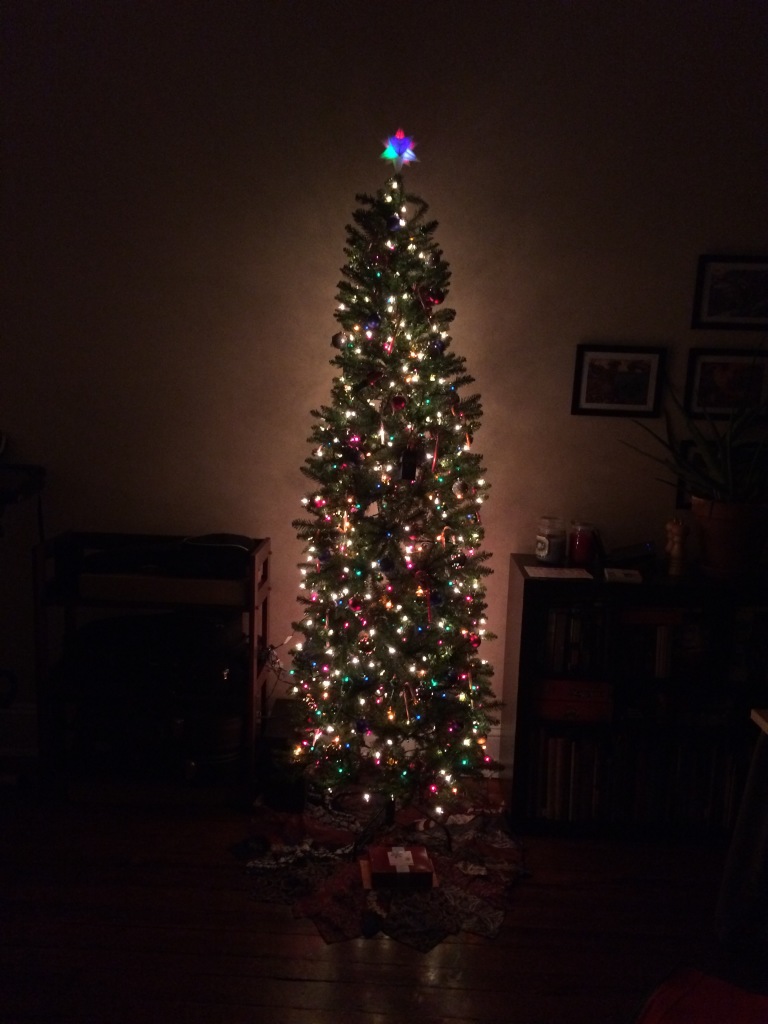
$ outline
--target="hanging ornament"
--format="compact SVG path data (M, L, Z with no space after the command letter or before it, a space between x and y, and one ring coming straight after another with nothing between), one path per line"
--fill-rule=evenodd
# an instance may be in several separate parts
M356 394L368 387L374 387L383 376L383 371L372 371L367 378L357 383L353 389Z
M417 289L417 293L422 306L426 309L439 305L445 300L445 293L440 289L436 287L421 287Z
M470 489L468 483L463 480L456 480L452 486L452 491L455 496L460 499L464 499L468 494Z
M431 355L439 356L443 354L447 346L447 342L443 339L438 337L430 340L428 345L428 349Z
M434 446L431 464L433 474L436 470L438 462L439 448L439 435L435 433L433 436L434 442Z
M429 573L420 569L415 574L415 580L417 584L417 596L423 597L428 596L433 588L434 582ZM428 554L428 544L426 550L423 549L418 552L423 562L425 554Z
M477 634L471 633L467 635L467 640L470 645L473 649L478 649L481 644L481 637Z
M392 214L387 221L387 227L390 232L394 232L399 230L405 225L399 214Z
M376 244L372 242L368 251L368 258L371 265L379 267L389 265L389 251L379 249Z
M406 397L399 394L392 397L391 402L392 408L396 411L402 411L406 407L407 401Z
M373 333L381 326L381 317L377 313L373 313L364 324L366 332Z
M423 454L420 448L416 446L409 446L402 452L400 463L400 480L413 481L417 479L419 467L423 459Z
M343 332L336 332L332 337L331 342L332 346L338 349L342 349L344 344L345 338Z
M362 598L358 595L354 595L349 599L348 604L352 611L357 612L361 611L363 607L363 602Z
M359 452L354 447L347 445L341 449L341 453L342 465L359 465L361 457Z

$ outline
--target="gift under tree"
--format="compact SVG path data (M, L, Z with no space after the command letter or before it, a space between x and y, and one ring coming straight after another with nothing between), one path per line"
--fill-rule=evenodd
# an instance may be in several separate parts
M466 780L485 775L496 767L485 746L498 704L491 688L492 669L478 652L486 633L484 579L489 573L481 513L487 490L481 458L472 445L483 414L478 394L465 392L474 381L453 349L449 328L456 313L444 305L451 271L433 237L437 222L427 220L427 203L404 187L402 168L415 160L413 141L400 131L387 140L382 157L393 162L392 175L375 195L358 195L353 225L347 226L346 262L337 295L334 367L330 404L313 411L312 450L302 469L313 485L304 502L306 516L293 524L305 546L300 597L303 615L294 627L305 639L293 649L293 680L306 714L294 757L311 781L329 796L353 787L399 802L414 801L438 814L463 798Z

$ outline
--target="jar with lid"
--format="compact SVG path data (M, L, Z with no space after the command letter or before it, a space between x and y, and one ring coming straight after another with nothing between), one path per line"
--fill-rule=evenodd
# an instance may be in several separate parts
M594 524L578 520L571 520L568 542L568 561L571 566L582 567L588 567L593 563L596 555L596 529Z
M535 551L537 561L543 564L554 565L562 565L565 559L566 545L566 535L564 522L561 518L550 516L543 516L539 519L536 536Z

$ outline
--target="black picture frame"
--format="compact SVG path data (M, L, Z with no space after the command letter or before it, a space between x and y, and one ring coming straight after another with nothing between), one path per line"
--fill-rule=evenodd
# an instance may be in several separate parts
M710 255L699 256L698 262L691 327L699 329L760 330L768 329L768 257Z
M703 348L693 348L689 350L684 400L684 408L687 415L696 419L727 419L736 411L745 407L766 406L768 402L768 353L753 349Z
M577 346L572 397L571 413L575 415L622 416L640 418L658 416L660 411L663 374L666 352L663 347L582 343Z

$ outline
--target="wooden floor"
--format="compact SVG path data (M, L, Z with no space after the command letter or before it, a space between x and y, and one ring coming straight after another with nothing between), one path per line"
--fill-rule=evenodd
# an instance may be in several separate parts
M229 850L248 835L249 812L222 792L158 786L126 791L93 788L62 803L44 804L9 787L0 792L0 1022L8 1024L381 1024L396 1022L468 1024L631 1024L648 992L674 967L705 962L711 953L713 913L724 855L722 844L670 845L523 837L530 876L521 884L500 936L490 942L462 934L423 955L382 936L326 946L310 921L294 919L289 908L253 902L244 866Z

